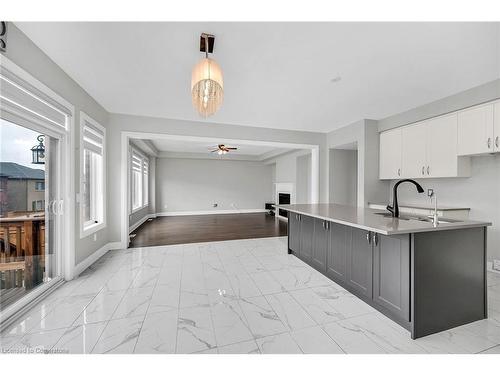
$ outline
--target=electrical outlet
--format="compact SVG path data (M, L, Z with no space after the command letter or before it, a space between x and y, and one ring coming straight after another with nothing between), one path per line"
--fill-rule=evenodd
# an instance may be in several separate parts
M500 260L498 259L494 259L493 262L493 269L499 271L500 271Z
M97 241L97 233L94 233L93 237L93 241Z
M166 204L164 204L164 209L167 209L168 205Z

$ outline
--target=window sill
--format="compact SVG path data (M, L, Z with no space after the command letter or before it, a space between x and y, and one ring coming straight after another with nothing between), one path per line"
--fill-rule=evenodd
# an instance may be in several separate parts
M104 222L102 223L98 223L90 225L84 228L82 227L80 231L80 239L84 238L101 230L105 228L106 227L106 223Z

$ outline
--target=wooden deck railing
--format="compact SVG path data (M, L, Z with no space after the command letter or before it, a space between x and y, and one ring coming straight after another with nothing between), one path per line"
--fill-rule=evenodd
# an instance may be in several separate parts
M30 289L40 284L43 280L45 253L45 219L44 215L23 216L0 218L0 272L5 276L1 278L1 289L8 289L22 287Z

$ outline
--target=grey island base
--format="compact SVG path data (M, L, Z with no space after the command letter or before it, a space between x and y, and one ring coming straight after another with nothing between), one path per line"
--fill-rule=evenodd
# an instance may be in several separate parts
M466 221L441 223L437 227L426 221L406 220L383 216L380 211L369 209L329 204L313 204L309 205L279 205L279 209L288 210L288 251L316 269L411 332L411 337L415 339L478 320L487 318L486 271L486 227L492 224L486 222Z

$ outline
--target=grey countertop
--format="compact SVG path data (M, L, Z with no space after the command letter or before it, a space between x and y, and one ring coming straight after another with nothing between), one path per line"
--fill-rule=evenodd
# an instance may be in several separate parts
M432 210L435 208L431 205L429 204L405 204L399 203L400 210L402 208L408 208L421 209ZM443 206L438 204L438 208L437 206L438 211L464 211L462 210L470 211L470 208L463 207L459 207ZM369 202L368 205L372 205L377 206L386 207L388 203L373 202Z
M291 205L276 205L276 207L292 212L301 214L333 222L358 228L386 235L405 234L412 233L459 229L477 227L489 226L492 224L488 222L466 220L446 223L441 223L435 228L431 222L412 220L408 220L386 217L376 214L384 211L367 208L348 206L333 204L295 204Z

